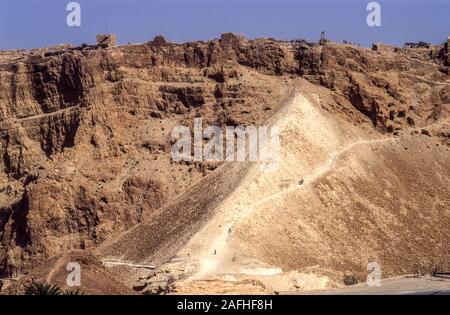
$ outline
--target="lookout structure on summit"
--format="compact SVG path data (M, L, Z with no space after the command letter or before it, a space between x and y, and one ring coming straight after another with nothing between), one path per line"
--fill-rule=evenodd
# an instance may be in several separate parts
M116 35L114 34L100 34L96 35L96 44L99 45L109 47L115 46L117 45L116 40Z
M417 48L424 48L428 49L431 48L431 44L421 41L420 41L416 43L412 42L405 43L404 48L408 49Z
M319 45L324 45L328 43L330 41L326 39L325 35L325 31L322 31L320 36Z

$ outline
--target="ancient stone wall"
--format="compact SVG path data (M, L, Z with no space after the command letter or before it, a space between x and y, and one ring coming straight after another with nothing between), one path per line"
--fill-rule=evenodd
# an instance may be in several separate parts
M96 36L96 41L97 45L103 45L112 46L116 46L116 35L114 34L100 34Z

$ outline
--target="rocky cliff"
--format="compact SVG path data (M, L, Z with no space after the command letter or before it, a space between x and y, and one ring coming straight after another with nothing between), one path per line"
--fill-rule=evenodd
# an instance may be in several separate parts
M170 157L170 133L174 125L192 125L194 117L202 116L204 124L233 125L261 124L274 114L283 100L297 85L296 77L301 77L332 91L333 97L327 108L330 112L341 115L354 124L370 124L376 133L397 134L411 131L439 137L440 141L449 145L449 124L442 124L449 116L450 90L446 46L429 49L398 49L394 51L380 51L330 43L322 45L299 42L285 42L269 39L248 40L232 34L224 34L220 39L180 44L169 43L160 37L145 44L114 47L95 46L0 52L0 118L1 140L0 187L0 277L17 276L31 270L52 256L74 249L94 248L113 234L129 229L172 200L217 167L214 163L174 163Z

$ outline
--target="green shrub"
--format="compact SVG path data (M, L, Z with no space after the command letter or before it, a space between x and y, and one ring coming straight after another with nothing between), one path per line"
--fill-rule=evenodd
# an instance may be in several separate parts
M30 295L60 295L63 293L59 286L55 285L51 285L46 283L33 283L28 287L27 288L25 294Z
M83 292L78 289L74 291L69 290L65 290L63 294L64 295L84 295L84 292Z
M33 283L26 288L25 294L28 295L84 295L84 293L78 289L74 291L68 290L62 291L60 287L57 285L53 285L43 282L45 283Z

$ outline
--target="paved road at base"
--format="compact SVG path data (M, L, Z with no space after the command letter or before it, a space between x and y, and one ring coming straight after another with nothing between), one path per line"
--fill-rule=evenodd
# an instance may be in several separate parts
M450 279L434 277L430 277L410 278L404 277L402 278L395 278L383 280L382 279L381 286L377 287L369 287L364 283L352 286L330 290L323 291L305 292L298 293L296 292L282 292L279 294L285 294L290 295L294 294L319 295L450 295Z

